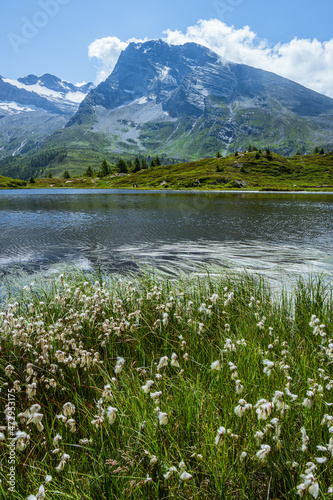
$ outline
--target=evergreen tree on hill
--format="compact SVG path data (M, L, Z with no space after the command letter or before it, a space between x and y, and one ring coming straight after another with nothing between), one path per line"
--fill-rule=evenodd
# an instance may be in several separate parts
M109 166L106 160L104 159L103 159L101 167L100 177L104 177L108 175L109 175L110 171Z
M133 172L135 173L139 171L140 171L141 167L140 161L138 157L139 156L136 156L134 162L134 167Z
M141 169L146 169L148 168L148 164L146 160L143 158L142 157L141 164Z
M91 166L88 166L88 167L84 175L88 177L92 177L93 176L93 172Z
M127 173L128 171L127 166L125 162L122 158L120 158L117 163L116 165L120 173Z

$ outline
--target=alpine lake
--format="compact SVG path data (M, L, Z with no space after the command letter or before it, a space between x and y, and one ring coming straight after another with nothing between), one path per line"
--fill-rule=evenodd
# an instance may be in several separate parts
M213 192L148 191L132 190L37 189L33 190L0 190L0 297L13 276L18 284L18 275L22 283L33 280L40 276L47 277L74 267L86 272L100 270L116 273L135 272L143 267L153 268L171 277L182 272L213 273L222 268L260 273L277 283L289 283L292 278L317 273L333 276L333 193Z

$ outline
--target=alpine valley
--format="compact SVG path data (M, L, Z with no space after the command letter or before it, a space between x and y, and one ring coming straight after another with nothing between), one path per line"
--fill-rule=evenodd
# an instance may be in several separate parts
M109 159L110 156L157 155L192 160L215 155L217 151L226 154L245 149L250 143L262 148L270 147L272 151L285 156L312 151L317 144L329 151L333 148L333 100L282 77L253 67L221 60L219 56L205 47L192 43L181 45L170 45L160 40L141 43L131 43L121 54L113 71L107 79L95 87L91 84L75 86L50 75L38 78L32 75L15 81L0 77L0 173L9 174L11 167L35 155L50 151L66 151L66 155L77 154L79 159L74 173L83 173L89 160L94 167L92 151Z

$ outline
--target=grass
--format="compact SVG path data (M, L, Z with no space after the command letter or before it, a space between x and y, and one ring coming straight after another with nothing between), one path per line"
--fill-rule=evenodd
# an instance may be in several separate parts
M331 498L333 453L332 422L333 301L332 288L319 277L296 283L292 296L284 293L274 296L263 278L243 274L201 278L183 277L173 281L144 273L139 277L92 279L81 274L61 276L43 287L26 286L17 302L8 305L0 317L1 383L0 403L2 418L0 442L2 468L0 490L4 498L24 499L45 489L48 499L202 499L296 499L301 491L309 498ZM15 459L15 491L8 491L10 449Z
M138 172L119 176L116 169L113 169L112 174L103 178L91 178L76 176L69 180L59 178L47 179L38 179L35 184L28 187L85 187L108 188L123 188L158 189L233 190L300 191L312 190L328 191L333 189L333 153L305 155L299 155L292 157L285 157L272 153L269 159L264 151L260 156L257 152L248 152L221 158L208 158L187 163L149 168Z
M210 158L188 163L184 163L166 167L165 166L141 171L136 174L131 174L127 176L110 180L110 187L130 187L136 184L140 187L166 189L222 189L289 190L333 189L333 152L326 155L299 155L289 158L272 153L269 160L264 152L256 159L256 152L249 153L242 153L237 156L231 155L225 158Z
M15 189L19 188L26 187L27 183L25 181L17 179L13 179L8 177L0 176L0 189Z

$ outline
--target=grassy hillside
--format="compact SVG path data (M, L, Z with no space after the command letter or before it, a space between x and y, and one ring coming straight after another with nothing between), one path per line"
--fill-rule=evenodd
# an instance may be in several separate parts
M94 169L99 169L101 163L104 158L109 162L113 162L114 155L96 150L77 147L69 149L49 149L41 151L25 157L18 156L5 158L0 161L0 174L7 176L11 176L17 178L22 178L28 180L31 176L36 177L43 177L48 175L59 176L66 170L70 171L72 175L82 175L89 165Z
M25 181L17 179L13 179L8 177L0 176L0 189L13 189L25 187L27 184Z
M59 179L41 179L33 187L61 186L66 185L80 187L123 188L137 187L143 189L228 189L283 190L299 190L310 189L329 190L333 189L333 153L305 155L299 155L287 158L273 153L268 154L266 151L261 153L257 152L250 152L231 155L225 158L211 158L187 163L149 168L138 172L119 175L114 167L110 175L103 178L73 178L69 180Z

